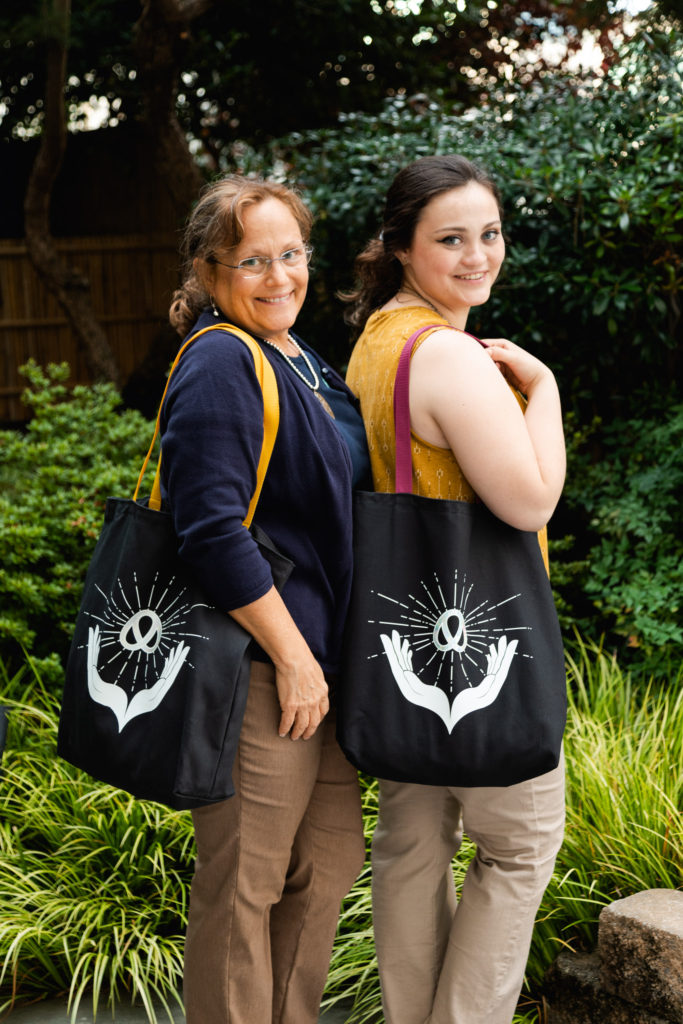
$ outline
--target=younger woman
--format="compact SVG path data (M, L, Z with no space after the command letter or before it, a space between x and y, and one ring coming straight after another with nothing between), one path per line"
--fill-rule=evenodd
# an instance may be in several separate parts
M553 374L542 362L506 339L487 340L485 347L465 331L469 310L486 302L506 254L497 188L480 168L460 156L431 156L417 161L398 173L388 192L382 230L357 259L358 286L349 318L362 331L351 357L346 381L360 399L376 491L394 491L393 380L404 343L420 326L439 324L439 328L422 336L413 353L410 378L410 410L415 493L439 499L483 501L496 516L520 530L544 532L560 495L566 469L559 394ZM564 818L563 764L533 780L501 788L439 787L380 781L380 813L373 843L373 914L386 1023L391 1024L511 1024L523 978L535 916L562 840ZM477 848L457 904L451 864L465 830Z

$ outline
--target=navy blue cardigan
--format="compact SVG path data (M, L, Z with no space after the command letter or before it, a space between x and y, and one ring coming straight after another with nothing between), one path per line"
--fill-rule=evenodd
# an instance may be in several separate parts
M180 542L180 553L216 605L226 611L252 603L272 587L272 572L243 523L255 485L257 466L263 438L263 402L250 351L238 338L223 331L207 332L189 346L172 377L162 411L162 483ZM342 630L347 609L352 572L351 461L348 448L340 432L311 392L273 350L262 346L277 378L280 406L280 426L254 521L296 565L281 595L308 644L325 671L335 672L338 666ZM315 353L325 372L327 382L352 397L341 377ZM216 323L208 310L201 316L192 332Z

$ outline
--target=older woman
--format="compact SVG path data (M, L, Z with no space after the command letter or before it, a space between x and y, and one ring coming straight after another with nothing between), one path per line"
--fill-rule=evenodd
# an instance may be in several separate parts
M280 427L254 520L295 567L281 595L275 590L270 568L243 523L254 487L263 434L263 403L250 352L238 338L222 330L208 330L189 347L171 381L162 424L164 484L180 541L181 553L216 604L235 618L253 637L249 694L233 776L235 797L193 812L198 857L191 892L185 966L185 999L188 1024L304 1024L317 1022L340 904L363 864L364 849L357 777L336 743L329 688L335 676L351 578L351 486L368 472L368 459L362 423L350 391L333 369L292 331L307 292L311 216L297 194L279 184L231 176L208 186L190 217L184 241L185 279L171 306L170 320L182 336L221 323L234 323L254 336L274 369L279 391Z
M541 361L504 338L480 343L465 330L470 308L486 303L505 257L500 204L495 184L481 168L459 155L424 157L398 172L387 194L382 234L370 242L357 261L359 283L349 319L362 330L351 357L347 379L360 399L368 437L375 490L395 490L395 439L385 424L392 424L393 383L404 343L419 328L437 325L420 339L413 350L410 377L411 450L417 493L436 500L481 501L501 520L523 531L539 531L544 544L545 526L559 498L564 480L565 455L559 394L553 373ZM564 815L563 763L539 777L507 787L428 786L380 780L379 818L372 847L374 924L386 1022L390 1024L510 1024L523 978L535 915L562 842ZM465 831L478 847L468 868L459 903L456 898L451 863Z

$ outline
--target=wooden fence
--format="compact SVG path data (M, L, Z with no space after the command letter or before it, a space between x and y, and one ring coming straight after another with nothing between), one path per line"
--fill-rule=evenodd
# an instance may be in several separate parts
M169 301L178 279L178 237L172 233L163 234L69 238L57 240L57 249L67 263L79 269L89 281L94 310L106 332L124 382L143 360L153 339L167 321ZM71 383L89 383L91 379L84 358L61 307L36 274L22 240L0 240L0 423L17 423L27 418L28 411L19 398L26 383L18 368L31 357L41 365L66 361L71 367Z

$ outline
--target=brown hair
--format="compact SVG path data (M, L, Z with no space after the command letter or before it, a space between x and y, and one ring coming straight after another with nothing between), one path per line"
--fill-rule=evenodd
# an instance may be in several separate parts
M400 289L403 278L403 269L396 252L409 247L423 208L434 198L450 190L464 186L473 181L482 185L490 191L501 209L500 193L493 181L482 167L457 154L425 157L415 161L397 173L387 193L381 230L378 237L371 239L356 259L354 268L357 286L354 290L340 297L352 304L344 318L360 333L369 315L384 304Z
M312 224L312 215L296 192L282 184L262 179L250 179L237 175L230 175L205 186L187 222L181 246L183 282L173 296L169 312L170 323L183 337L188 333L200 313L211 299L197 269L194 261L208 261L217 251L233 248L242 240L244 232L242 217L244 209L270 198L278 199L287 206L297 222L305 242L309 241Z

